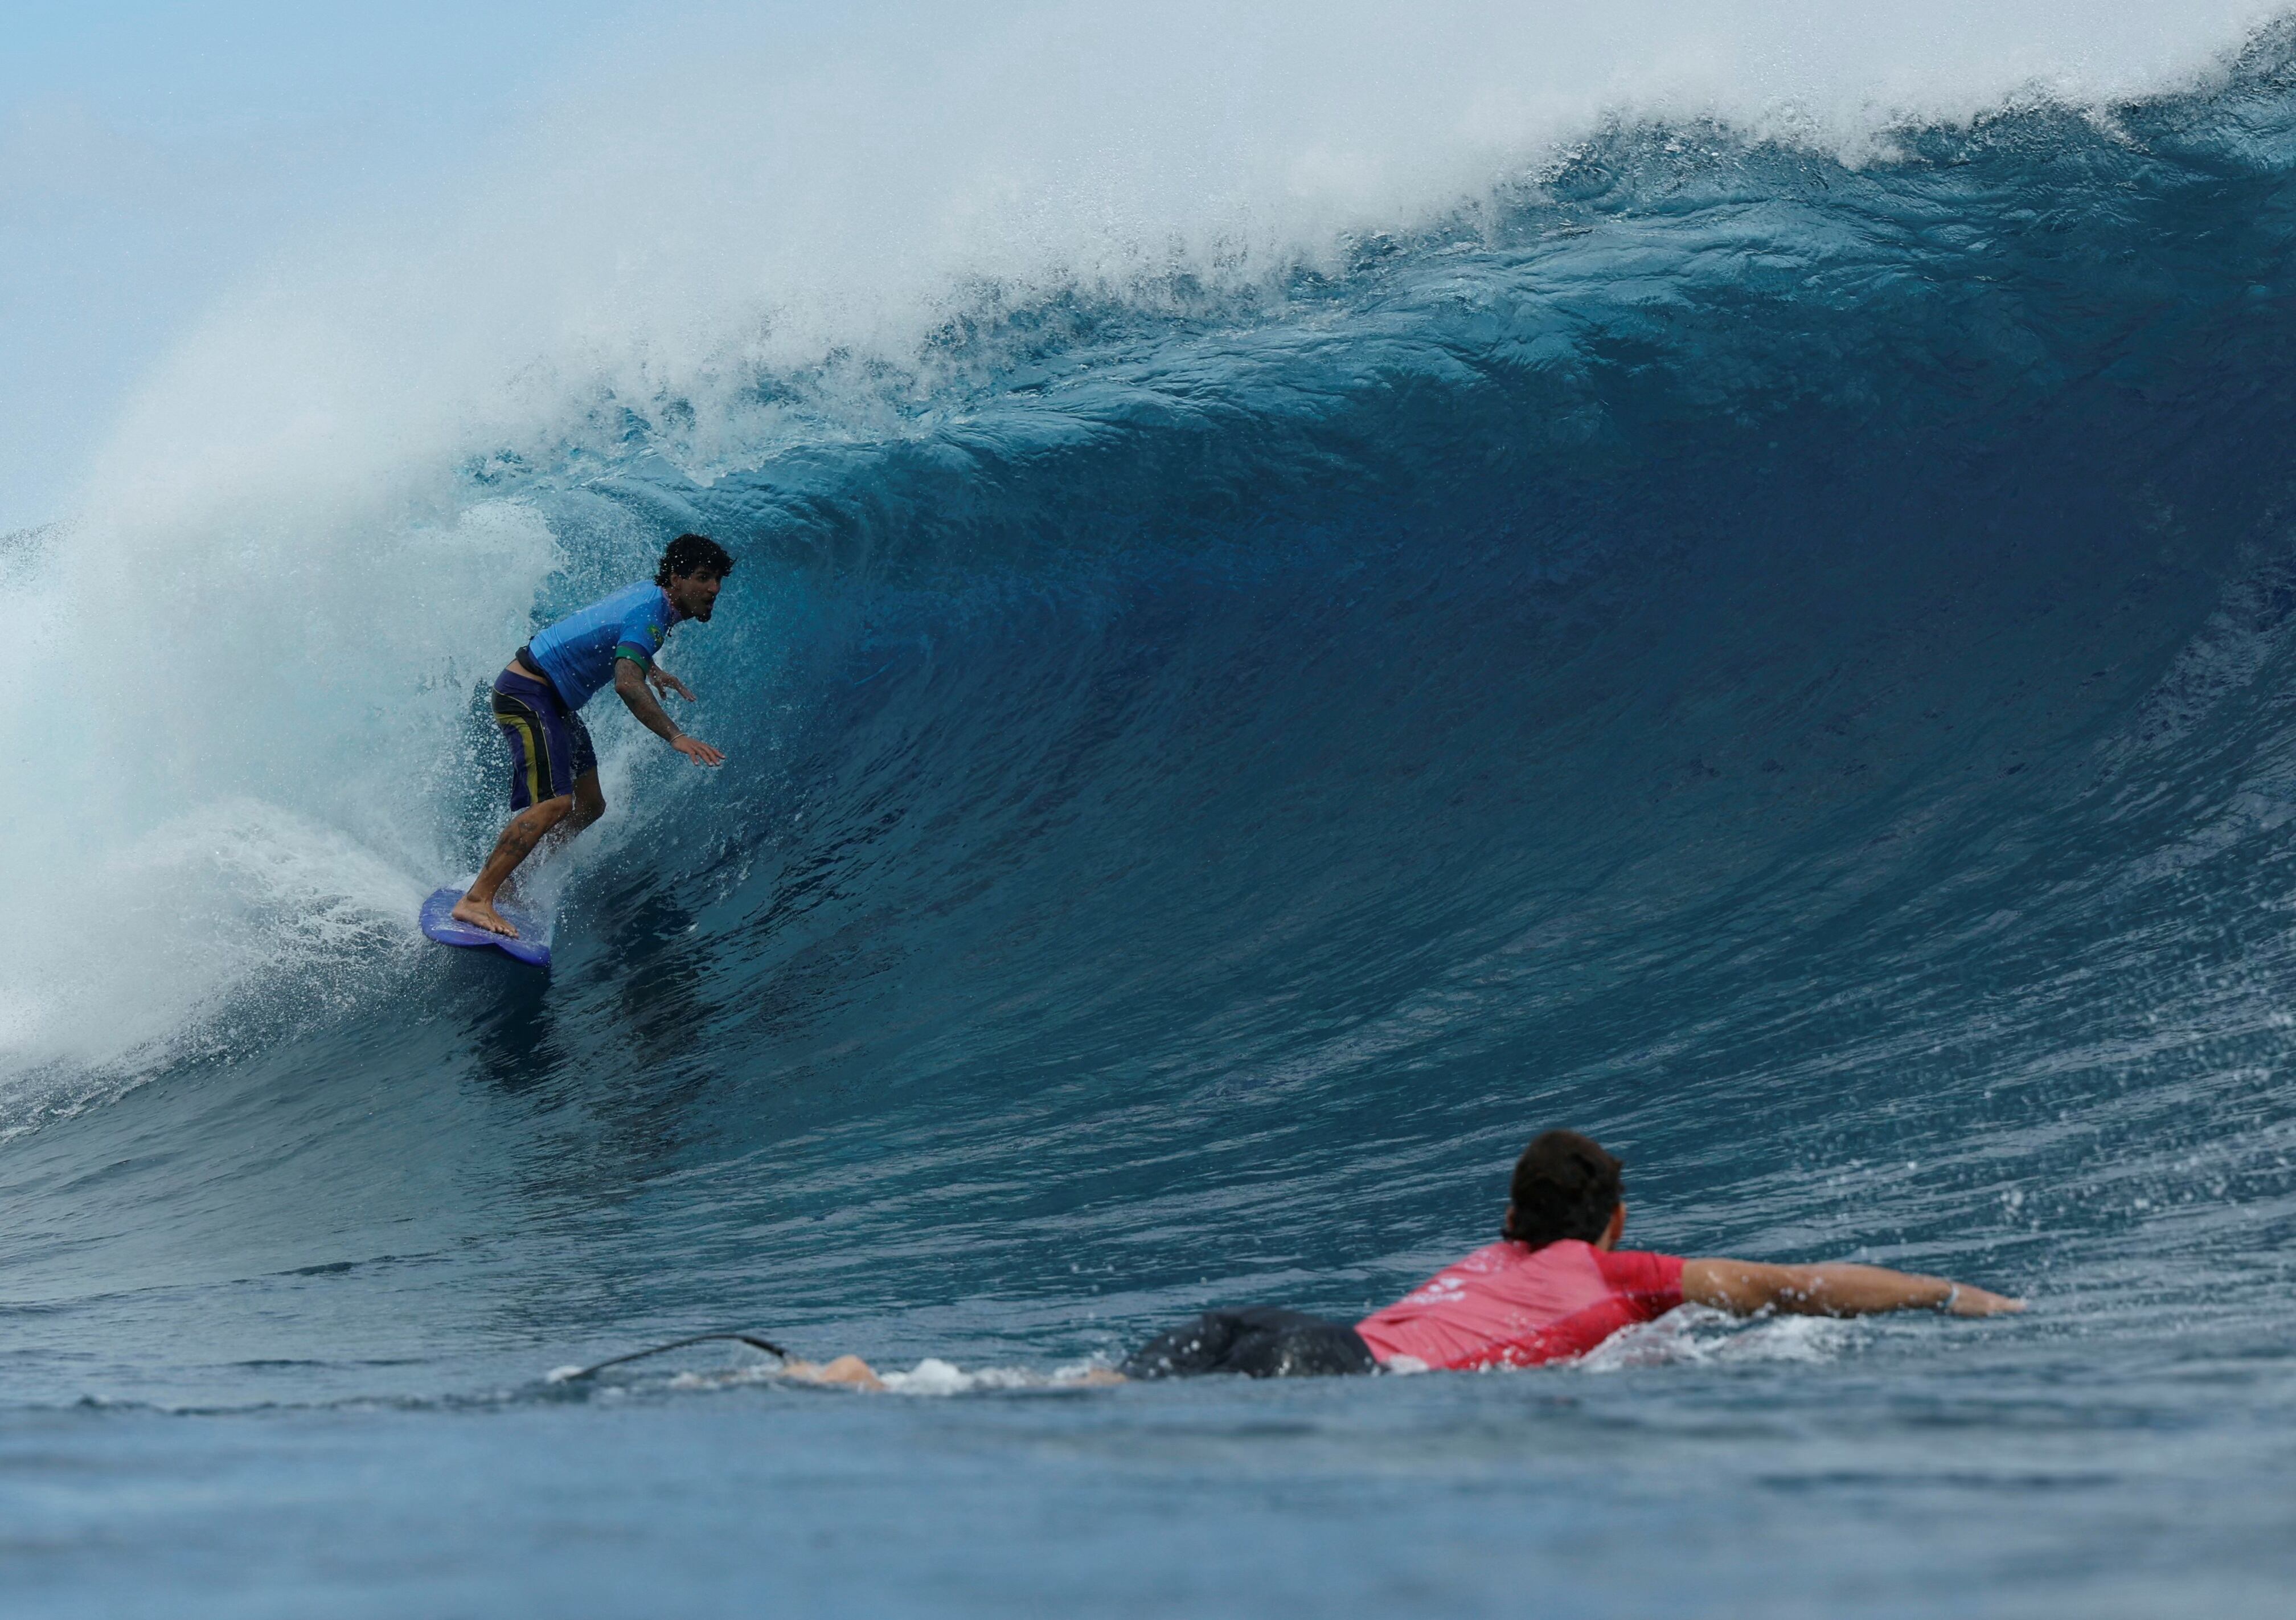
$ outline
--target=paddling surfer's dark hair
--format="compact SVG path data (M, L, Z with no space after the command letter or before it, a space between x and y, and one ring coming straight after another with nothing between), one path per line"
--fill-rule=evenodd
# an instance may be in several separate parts
M1546 1131L1531 1141L1516 1165L1510 1186L1511 1205L1502 1236L1537 1247L1565 1238L1593 1242L1601 1238L1621 1199L1620 1162L1589 1138L1567 1129Z
M683 533L669 543L662 556L654 580L657 585L666 588L675 578L684 578L702 572L721 579L729 574L734 565L733 557L714 540L699 533Z

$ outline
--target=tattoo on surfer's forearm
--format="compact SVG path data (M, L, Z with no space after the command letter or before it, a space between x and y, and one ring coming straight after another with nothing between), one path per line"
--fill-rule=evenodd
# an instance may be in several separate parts
M631 705L640 722L667 741L674 741L682 734L652 695L646 693L642 705L635 701Z
M618 677L616 690L634 716L647 728L668 742L675 743L683 734L668 716L642 677L626 683Z

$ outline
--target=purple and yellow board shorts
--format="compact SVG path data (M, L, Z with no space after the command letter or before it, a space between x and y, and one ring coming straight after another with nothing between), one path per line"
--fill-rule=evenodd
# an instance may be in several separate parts
M566 708L555 689L546 681L527 678L507 670L495 680L491 703L494 718L508 738L512 756L511 806L514 813L551 798L570 794L576 778L598 768L591 737L578 716Z

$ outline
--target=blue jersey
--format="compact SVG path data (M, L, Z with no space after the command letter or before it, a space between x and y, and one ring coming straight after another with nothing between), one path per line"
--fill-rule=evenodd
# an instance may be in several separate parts
M562 619L532 638L526 651L548 678L569 710L579 708L612 679L615 659L626 656L648 668L678 617L661 588L650 583L632 586Z

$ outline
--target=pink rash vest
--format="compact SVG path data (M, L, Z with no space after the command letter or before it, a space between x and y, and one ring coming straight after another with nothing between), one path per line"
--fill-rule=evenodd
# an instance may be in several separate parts
M1381 1363L1406 1356L1431 1369L1458 1369L1526 1366L1582 1355L1624 1327L1654 1320L1681 1303L1682 1258L1649 1252L1605 1252L1580 1240L1564 1239L1536 1248L1506 1239L1488 1245L1441 1271L1401 1300L1357 1323L1357 1331Z

